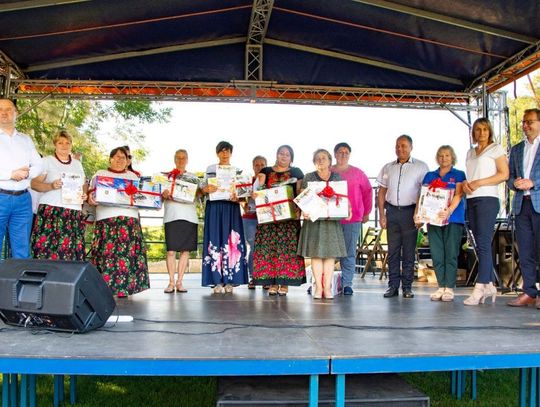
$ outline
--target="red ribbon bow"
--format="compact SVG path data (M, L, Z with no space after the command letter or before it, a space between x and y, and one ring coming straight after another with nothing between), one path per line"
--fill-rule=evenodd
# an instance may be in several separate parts
M319 196L323 196L326 198L331 198L336 195L336 194L333 188L327 183L327 184L318 194Z
M131 195L135 195L138 191L138 189L131 181L125 188L124 192L128 195L133 196Z
M175 180L177 177L182 175L183 173L183 171L175 168L167 174L169 180Z
M436 189L441 188L446 188L448 184L447 182L443 182L441 178L436 178L428 185L428 189L433 192L435 192Z

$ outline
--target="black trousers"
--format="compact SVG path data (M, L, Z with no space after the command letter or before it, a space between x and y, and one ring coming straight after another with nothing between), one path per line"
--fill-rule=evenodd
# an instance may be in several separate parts
M398 207L385 203L386 210L388 247L389 287L397 288L401 285L403 289L411 289L414 276L414 268L416 253L416 245L418 232L413 220L415 205Z

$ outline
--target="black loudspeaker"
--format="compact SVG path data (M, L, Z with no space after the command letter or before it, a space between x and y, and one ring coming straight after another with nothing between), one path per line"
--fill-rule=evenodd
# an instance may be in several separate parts
M100 274L93 265L87 262L42 260L32 259L9 259L0 262L0 317L4 323L23 327L56 330L83 333L100 327L104 325L116 306L112 293Z

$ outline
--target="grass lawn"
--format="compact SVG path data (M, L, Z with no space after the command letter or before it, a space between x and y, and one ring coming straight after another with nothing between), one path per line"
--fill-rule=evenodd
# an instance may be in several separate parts
M85 407L128 406L215 406L217 393L217 382L216 378L198 377L122 377L100 376L78 376L77 381L77 406ZM500 370L478 371L478 396L477 401L470 400L470 388L468 382L466 392L461 402L450 396L450 374L445 372L402 374L407 381L428 395L431 399L432 406L498 406L518 406L518 369L511 370ZM52 376L38 376L38 406L51 405L53 398ZM65 406L69 405L68 384L66 377L66 397Z

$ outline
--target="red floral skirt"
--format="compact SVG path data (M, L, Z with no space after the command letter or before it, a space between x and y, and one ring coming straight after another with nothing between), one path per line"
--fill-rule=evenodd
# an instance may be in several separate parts
M85 228L82 211L42 204L39 205L32 232L31 242L33 257L37 259L67 260L78 261L83 261L85 257L85 243L84 238Z
M305 282L305 267L304 258L297 254L298 239L300 231L300 222L297 220L289 220L280 222L257 225L255 240L255 244L253 270L253 279L255 284L260 285L266 285L270 284L298 286Z
M125 297L150 288L146 253L139 219L131 217L120 216L96 221L94 229L94 236L90 254L92 262L100 273L115 295L119 297Z

